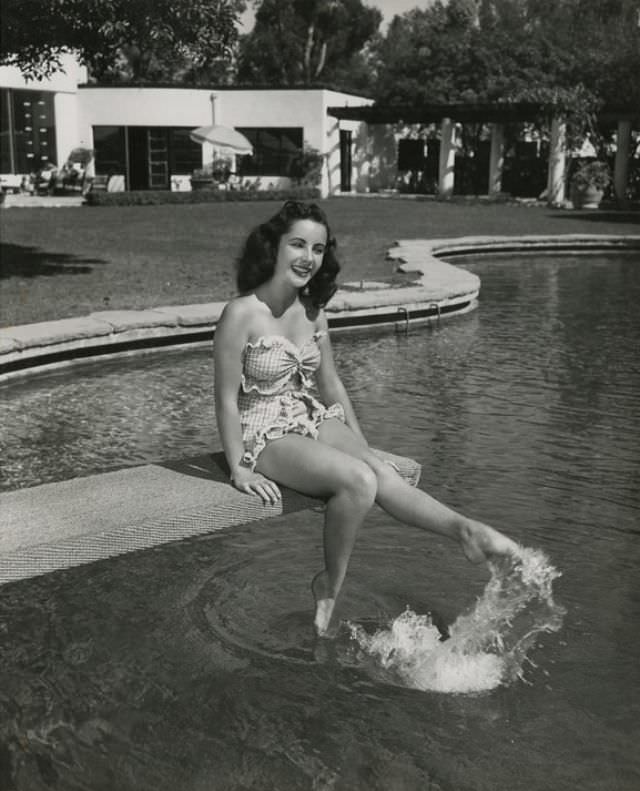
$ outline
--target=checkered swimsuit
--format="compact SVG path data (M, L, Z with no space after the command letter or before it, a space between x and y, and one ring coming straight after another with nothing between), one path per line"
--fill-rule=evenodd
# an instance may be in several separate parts
M338 402L326 408L311 392L314 385L313 376L320 364L321 354L317 341L326 333L321 331L316 333L300 347L283 336L276 335L262 336L254 343L248 342L243 352L243 371L238 402L245 450L242 463L254 470L259 455L268 441L292 432L317 439L319 426L325 419L336 418L344 421L344 409Z

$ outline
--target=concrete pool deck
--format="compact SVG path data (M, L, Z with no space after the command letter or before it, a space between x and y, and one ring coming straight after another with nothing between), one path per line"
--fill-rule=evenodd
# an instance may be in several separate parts
M450 256L513 252L593 251L640 250L640 235L568 234L564 235L498 236L479 236L450 239L410 239L398 241L388 252L388 258L396 263L397 271L407 274L408 284L390 284L384 280L347 283L342 286L327 307L330 326L334 331L387 325L403 331L410 324L424 323L471 310L476 306L480 287L479 276L440 259ZM139 311L129 310L98 311L86 316L0 328L0 382L14 377L54 368L97 355L126 353L170 345L191 344L211 340L225 301L199 304L164 306Z
M7 492L0 495L0 584L129 552L318 505L315 501L288 490L279 506L266 506L231 487L219 455L143 466ZM385 324L396 328L467 312L476 306L480 283L478 276L438 258L478 253L580 251L640 251L640 236L572 235L561 236L494 237L400 241L388 252L400 271L412 273L412 284L390 287L382 281L346 285L336 295L328 309L330 325L335 329L369 328ZM85 317L0 329L0 382L102 354L119 354L163 346L209 341L225 302L165 307L142 311L104 311ZM393 461L407 480L416 486L421 468L411 460L383 453Z
M0 381L20 373L46 369L88 356L131 351L170 344L191 343L210 340L226 302L220 301L201 304L162 306L141 311L125 310L98 311L86 316L24 325L0 329ZM330 326L335 329L371 326L396 323L403 328L408 322L427 321L448 313L460 313L473 308L479 292L480 280L476 275L440 260L425 247L400 245L394 248L393 258L397 263L399 272L407 272L405 284L392 284L384 281L364 281L344 284L338 291L327 308Z

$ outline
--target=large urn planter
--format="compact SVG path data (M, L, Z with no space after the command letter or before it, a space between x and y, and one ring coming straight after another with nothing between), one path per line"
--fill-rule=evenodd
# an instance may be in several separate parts
M571 198L574 208L579 209L598 209L604 196L604 190L593 186L587 187L573 187L571 194Z
M571 179L570 196L575 209L594 209L598 208L612 179L610 169L606 162L595 160L582 165L577 169Z

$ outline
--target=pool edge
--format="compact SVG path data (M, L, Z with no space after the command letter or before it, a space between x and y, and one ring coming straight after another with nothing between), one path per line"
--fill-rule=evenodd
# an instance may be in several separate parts
M348 283L349 291L340 290L326 309L330 327L334 332L379 327L390 327L397 331L406 331L409 327L467 313L476 307L481 282L477 276L443 260L441 258L476 254L542 251L583 252L640 250L640 235L588 234L562 234L558 235L482 236L427 239L418 238L398 240L388 251L387 258L396 262L399 271L418 273L418 279L414 285L398 288L381 288L369 283ZM128 355L170 347L194 346L210 342L226 301L186 305L164 306L137 311L131 310L98 311L86 316L0 329L0 383L81 363L95 358Z

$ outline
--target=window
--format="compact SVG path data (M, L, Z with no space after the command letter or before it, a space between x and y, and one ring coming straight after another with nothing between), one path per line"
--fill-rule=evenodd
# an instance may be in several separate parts
M1 148L2 172L28 173L37 171L48 163L56 164L55 126L54 119L54 95L49 92L4 89L2 93L1 133L2 143Z
M300 173L300 161L303 149L303 128L237 128L253 144L254 152L252 156L237 157L238 176L279 176L298 177Z
M116 126L93 126L93 132L95 155L95 171L97 175L106 176L126 173L125 134L124 127Z
M421 139L417 140L411 139L400 139L398 142L398 171L424 170L425 166L425 141Z
M202 148L201 144L196 143L190 139L189 134L192 128L173 128L169 130L170 149L170 172L174 175L180 175L189 174L194 170L202 167Z
M192 141L189 136L192 127L183 127L93 126L96 175L126 174L128 189L168 189L171 175L185 175L200 167L202 162L202 146Z

